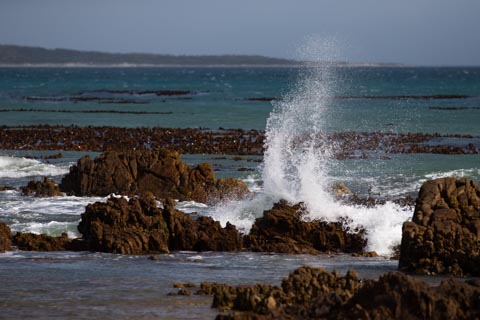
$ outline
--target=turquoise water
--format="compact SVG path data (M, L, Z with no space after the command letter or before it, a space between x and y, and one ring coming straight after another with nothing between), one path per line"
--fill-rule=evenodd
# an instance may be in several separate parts
M48 113L44 112L1 112L0 125L23 125L48 124L139 127L184 127L264 129L267 118L272 108L270 101L250 101L249 98L280 98L293 89L298 77L302 72L300 68L84 68L2 68L0 72L0 110L21 109L60 110L106 110L168 112L172 114L137 115L125 114ZM457 133L479 135L478 123L480 119L480 68L382 68L378 67L362 68L346 67L337 69L333 81L334 96L343 97L356 97L352 99L334 99L328 115L329 120L325 129L331 131L358 130L365 131L425 132ZM164 96L129 94L116 94L92 92L98 90L175 90L192 90L193 94L178 96ZM142 103L102 103L98 101L71 102L64 99L78 96L126 99ZM392 99L392 96L430 96L435 95L465 95L469 98L455 99ZM25 97L53 98L58 101L39 100L26 100ZM464 108L459 110L440 110L431 108L445 107ZM370 99L389 95L390 99Z
M371 259L346 256L296 256L272 254L175 252L152 261L143 256L125 256L91 253L47 253L12 251L0 255L0 318L21 318L34 316L39 319L95 319L214 319L216 311L210 309L210 297L169 297L174 282L190 282L213 281L231 283L252 283L258 281L277 284L295 267L305 264L343 271L356 267L362 276L375 278L383 272L395 270L396 262L383 257ZM9 126L46 124L139 127L183 127L264 129L273 106L269 99L251 100L251 98L281 98L294 91L304 70L297 68L42 68L2 68L0 72L0 124ZM338 68L331 76L329 86L334 97L322 112L322 129L329 131L377 131L469 134L480 137L480 68L372 68ZM421 184L426 180L444 176L454 176L480 180L480 155L387 154L372 152L367 159L327 160L323 168L326 184L343 182L358 195L390 199L416 195ZM253 194L251 199L212 206L193 202L178 203L179 210L211 216L225 224L228 220L245 232L271 203L264 193L261 156L236 158L232 155L182 155L183 160L191 166L204 161L212 163L217 177L236 177L245 181ZM86 205L106 198L72 197L44 198L24 197L18 190L0 191L0 221L6 222L13 230L57 235L67 231L71 237L79 236L76 227ZM17 150L0 150L0 185L19 187L27 184L29 180L49 176L58 182L83 153L58 151ZM382 254L391 250L390 244L399 244L402 223L412 216L413 208L400 208L391 203L372 209L333 204L326 213L344 214L364 223L373 247ZM188 90L188 94L166 96L143 92L150 90ZM107 111L143 111L163 114L120 114ZM60 152L65 156L60 159L46 160L41 157ZM308 194L321 200L320 190L307 189ZM51 111L95 111L103 113L76 113ZM458 95L443 98L437 95Z

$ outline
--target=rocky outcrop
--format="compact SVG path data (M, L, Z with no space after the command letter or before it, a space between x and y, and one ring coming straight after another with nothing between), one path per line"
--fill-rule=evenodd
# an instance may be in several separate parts
M194 220L189 215L174 209L174 201L170 199L166 199L164 205L163 216L167 224L169 232L169 250L211 251L238 251L242 249L243 245L243 241L241 236L234 225L227 222L226 228L222 228L219 222L214 220L210 217L201 216Z
M20 250L29 251L79 251L84 249L77 240L69 239L67 233L62 233L62 235L57 237L51 236L44 234L38 234L18 232L13 238L13 242L16 247Z
M466 283L452 279L444 281L437 287L432 287L421 281L397 272L386 273L377 280L359 279L358 274L352 270L348 271L344 277L335 272L329 272L319 268L301 267L294 271L278 286L259 284L251 286L231 286L223 284L202 283L198 294L214 294L212 307L222 310L231 310L231 313L219 315L217 319L243 320L248 319L413 319L477 319L480 314L480 286L474 282Z
M4 252L10 250L11 248L11 244L12 236L10 228L4 223L0 223L0 252Z
M480 186L476 183L466 179L442 178L425 182L420 190L413 217L411 222L405 222L403 226L399 265L400 269L425 274L443 274L448 273L459 276L466 275L480 276Z
M159 208L152 193L145 193L140 198L134 197L128 201L124 198L109 198L106 203L99 202L88 205L77 230L83 235L83 240L88 250L124 254L139 254L166 253L172 250L217 251L236 251L242 249L242 238L234 226L229 224L224 228L210 217L200 217L196 220L192 219L189 215L174 209L174 201L170 199L165 200L164 209Z
M61 191L79 196L106 196L112 193L131 195L151 192L158 198L165 198L169 197L184 200L193 200L201 202L215 202L224 198L241 197L248 193L248 188L243 182L235 179L216 179L211 164L203 163L198 165L192 169L180 159L180 155L176 151L162 150L155 151L147 150L133 151L122 153L110 151L102 154L93 160L88 156L79 159L77 165L70 168L70 173L64 177L60 185Z
M301 204L290 205L285 201L281 201L273 205L272 209L264 212L262 217L257 219L251 229L249 235L245 236L245 247L253 251L266 252L316 254L320 252L336 251L353 253L354 252L362 252L367 243L362 229L352 230L346 228L342 222L328 222L316 220L312 221L306 221L302 218L303 212Z
M55 182L47 177L45 177L43 181L44 182L32 180L25 186L20 188L24 195L33 195L37 197L44 197L63 196L63 195L59 188L55 183Z

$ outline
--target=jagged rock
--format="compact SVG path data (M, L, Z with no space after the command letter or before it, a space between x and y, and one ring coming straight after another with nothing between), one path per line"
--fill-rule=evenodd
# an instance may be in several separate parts
M367 281L347 303L331 313L330 318L335 319L478 319L480 315L480 288L457 280L451 279L444 281L437 287L431 287L426 283L398 272L391 272L381 276L378 281Z
M336 196L341 197L345 196L353 194L352 193L352 191L343 183L338 183L331 186L331 190Z
M158 208L153 194L147 193L138 198L134 197L128 201L124 198L110 197L106 203L99 202L88 205L78 228L89 250L125 254L167 253L171 250L216 251L236 251L242 249L242 238L234 226L229 224L224 228L210 217L199 217L194 221L189 215L174 209L175 202L171 199L167 199L164 204L164 209Z
M242 249L243 243L242 238L235 226L228 223L225 228L222 228L219 222L214 220L210 217L199 216L195 221L189 215L174 209L174 201L171 199L166 199L164 206L163 215L168 227L170 233L169 246L171 250L215 251L238 251Z
M211 165L203 162L192 169L180 159L178 152L167 150L139 150L122 153L111 151L102 154L93 161L88 155L78 160L77 165L70 168L70 173L64 177L60 185L61 190L67 193L82 196L106 196L112 193L132 195L151 191L157 198L165 198L169 197L184 200L193 200L201 202L215 202L227 197L240 197L248 193L248 188L242 181L234 179L216 179Z
M162 210L157 207L155 199L152 194L146 194L140 198L133 198L128 201L124 198L118 198L112 197L108 199L106 203L98 202L88 205L85 212L81 216L81 221L78 227L79 231L82 235L88 250L123 254L168 253L168 243L169 231L162 214Z
M413 217L411 222L405 222L402 231L399 266L403 270L429 274L443 274L448 273L459 276L466 275L480 276L480 186L476 183L465 178L460 179L450 178L442 178L425 182L420 190Z
M21 187L21 190L24 195L33 195L37 197L44 197L63 196L63 195L59 188L55 183L55 182L47 177L45 177L43 182L32 180L26 185L28 186Z
M245 236L245 247L253 251L266 252L316 254L320 252L334 251L349 252L361 252L366 245L366 241L363 229L353 230L346 229L342 222L332 223L317 220L311 221L304 221L302 218L303 212L301 204L291 205L282 200L274 205L272 209L264 212L262 218L257 218L251 229L249 235Z
M480 287L452 279L444 281L437 287L431 287L422 281L397 272L386 273L377 280L360 280L356 271L349 270L344 277L335 272L329 272L319 268L300 267L284 279L280 287L260 284L249 286L231 286L223 284L202 283L198 294L214 294L212 306L221 310L233 310L228 314L222 314L215 318L224 320L267 319L289 319L293 320L308 319L477 319L480 315Z
M73 241L67 237L69 236L65 233L58 237L55 237L44 234L38 234L18 232L13 238L13 243L17 246L19 250L30 251L77 251L82 249L71 242Z
M12 236L10 228L4 223L0 223L0 252L4 252L10 250L11 248L11 244Z

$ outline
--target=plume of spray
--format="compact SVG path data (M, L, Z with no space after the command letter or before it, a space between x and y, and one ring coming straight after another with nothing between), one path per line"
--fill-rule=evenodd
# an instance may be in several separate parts
M411 216L411 212L391 203L373 208L350 206L337 202L328 189L333 179L328 175L329 167L332 163L332 146L325 136L324 128L329 120L329 109L334 95L336 75L336 62L338 55L336 41L311 36L299 50L299 55L306 63L293 90L280 101L274 102L273 109L267 121L265 151L262 170L263 190L248 200L226 203L216 208L213 217L225 224L228 220L247 233L255 218L261 215L263 211L268 209L277 201L284 199L291 203L303 202L307 213L306 219L321 219L327 221L337 221L341 218L347 218L350 228L361 226L365 228L368 239L368 249L373 250L382 255L388 255L401 238L401 224Z
M316 38L310 37L299 50L299 54L305 65L293 91L280 101L274 102L273 109L267 121L265 150L262 174L264 185L264 192L275 200L284 199L292 203L305 200L314 196L312 192L321 197L327 196L324 186L328 180L326 166L331 155L331 150L325 142L321 143L326 119L326 109L330 103L332 95L333 74L334 66L332 58L336 56L333 52L334 45L332 41L320 41Z
M306 64L294 90L281 101L275 103L274 108L267 122L265 151L262 175L265 196L274 202L283 199L293 203L303 202L309 219L321 219L327 221L337 221L341 218L345 218L350 227L364 226L368 239L368 249L384 255L390 254L393 246L399 242L401 235L401 224L412 215L409 211L391 203L373 208L346 205L338 202L328 190L332 180L328 175L329 167L332 163L332 142L327 141L324 130L329 115L328 111L332 104L337 76L335 62L339 56L335 39L326 40L316 37L310 37L298 52Z

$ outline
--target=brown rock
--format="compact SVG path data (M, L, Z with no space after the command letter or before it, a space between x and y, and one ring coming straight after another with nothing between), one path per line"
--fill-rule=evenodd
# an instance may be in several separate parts
M171 199L165 199L164 209L158 208L154 197L151 193L146 193L140 198L133 198L128 201L123 198L109 198L106 203L97 202L88 206L78 227L89 250L96 251L126 254L140 254L165 253L172 250L211 251L236 251L242 249L242 238L234 226L229 224L224 228L216 221L209 217L199 217L195 221L189 215L174 209L175 202Z
M251 286L233 286L213 284L201 285L211 289L201 293L214 294L212 306L224 310L232 310L233 312L217 316L217 319L232 319L236 320L253 319L289 319L293 320L308 319L477 319L480 314L480 306L478 299L480 295L480 287L452 279L444 281L437 287L432 287L421 281L397 272L386 273L377 280L360 280L356 272L351 270L343 277L336 272L328 272L319 268L301 267L291 273L282 283L281 287L259 284Z
M191 169L181 160L179 155L176 151L162 150L155 151L147 150L133 151L122 153L112 151L103 153L93 161L87 156L79 159L77 165L70 168L70 172L62 181L60 185L61 190L69 194L93 196L91 195L106 196L112 193L132 195L150 191L158 198L170 197L182 200L193 200L201 202L214 202L227 197L241 197L248 193L248 188L242 181L234 179L216 179L211 164L203 163Z
M257 219L251 229L249 235L245 236L245 247L253 251L267 252L316 254L320 252L334 251L349 252L361 252L366 245L366 241L363 236L363 230L346 230L341 222L333 223L329 223L322 221L304 221L302 218L303 212L301 204L290 205L285 201L281 201L274 205L272 209L264 212L263 217Z
M72 240L68 238L67 234L65 233L58 237L54 237L43 234L24 233L20 232L13 237L13 243L17 246L19 250L30 251L59 251L72 250L75 248L72 244Z
M32 180L26 185L28 186L21 187L21 190L24 195L33 195L37 197L44 197L63 196L63 195L59 188L55 183L55 182L47 177L45 177L43 182Z
M467 179L443 178L425 182L420 190L413 217L411 222L405 222L403 226L400 253L399 267L403 270L429 274L439 274L450 273L458 276L469 275L480 276L480 188L478 184Z
M106 203L98 202L88 205L85 212L81 216L82 219L78 227L79 232L82 234L88 250L124 254L133 254L164 253L169 252L168 245L168 239L169 233L167 225L163 219L162 210L157 207L154 197L150 194L146 194L140 198L133 198L128 201L124 198L118 198L112 197L108 199Z
M4 223L0 223L0 252L4 252L10 250L11 248L11 244L12 236L10 228Z

